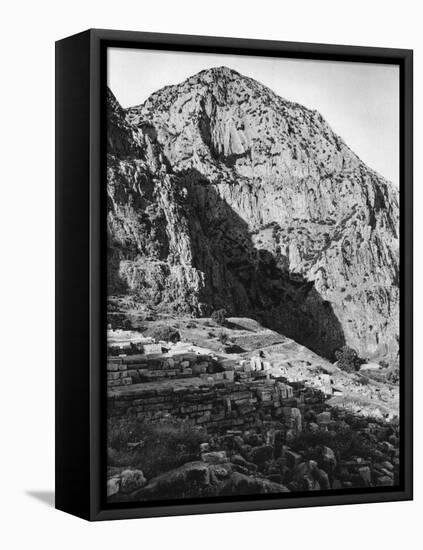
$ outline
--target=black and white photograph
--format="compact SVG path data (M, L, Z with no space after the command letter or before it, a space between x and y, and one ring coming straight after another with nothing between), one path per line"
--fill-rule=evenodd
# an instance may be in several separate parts
M107 189L107 359L107 442L107 502L111 504L253 497L384 490L401 485L400 349L400 78L399 65L111 47L107 49L105 185Z
M1 513L0 548L58 550L95 549L251 550L280 548L323 550L334 544L345 550L414 550L421 534L423 479L419 466L423 451L422 347L418 338L423 329L420 244L423 240L423 167L418 154L423 144L423 36L417 2L355 2L343 5L335 0L280 2L275 0L146 2L99 0L64 2L17 0L2 9L2 216L2 394Z

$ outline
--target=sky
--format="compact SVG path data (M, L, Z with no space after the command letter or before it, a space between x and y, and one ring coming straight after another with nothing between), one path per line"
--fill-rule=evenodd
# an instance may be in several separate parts
M399 180L399 66L361 63L287 59L256 56L241 56L119 48L108 48L108 85L122 106L127 107L142 103L154 92L167 85L176 84L204 69L224 65L260 82L282 97L319 111L333 129L366 164L398 186Z

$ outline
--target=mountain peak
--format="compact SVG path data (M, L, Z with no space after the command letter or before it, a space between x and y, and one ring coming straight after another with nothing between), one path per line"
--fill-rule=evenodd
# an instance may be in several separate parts
M226 80L234 80L238 79L243 76L238 72L226 66L216 66L218 67L213 67L204 70L196 74L192 78L200 77L201 78L207 77L212 78L222 78Z

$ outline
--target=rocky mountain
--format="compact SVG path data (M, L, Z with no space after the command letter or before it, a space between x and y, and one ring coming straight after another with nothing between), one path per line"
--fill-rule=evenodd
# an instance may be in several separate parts
M203 316L223 306L233 315L250 316L328 358L346 342L366 358L398 359L399 309L398 190L363 163L334 132L318 112L279 97L267 87L224 66L200 72L178 85L168 86L151 95L142 105L123 110L109 90L108 95L108 177L109 295L130 296L139 304L163 311L178 311Z

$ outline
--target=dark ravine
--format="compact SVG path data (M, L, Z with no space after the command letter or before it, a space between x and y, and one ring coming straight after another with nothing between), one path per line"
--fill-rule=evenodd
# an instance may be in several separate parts
M224 307L232 314L256 317L264 324L300 342L324 357L333 358L333 352L346 342L365 357L397 361L398 345L399 256L398 251L398 192L390 183L366 166L331 129L319 113L280 98L263 85L223 66L198 73L179 85L167 87L151 95L143 105L124 110L108 91L108 181L109 295L130 296L143 308L207 315L214 309Z

